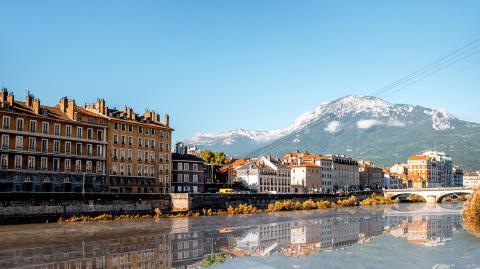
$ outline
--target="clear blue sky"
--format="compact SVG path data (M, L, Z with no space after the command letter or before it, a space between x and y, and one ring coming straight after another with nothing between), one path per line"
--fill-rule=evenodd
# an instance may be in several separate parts
M55 104L61 96L73 97L80 103L101 97L107 99L107 105L121 107L127 104L139 112L148 107L171 115L176 139L189 137L198 132L212 132L240 128L261 130L288 126L299 114L317 107L321 102L335 99L347 94L368 94L463 45L480 37L480 1L261 1L255 0L223 1L17 1L0 1L0 84L15 91L16 98L24 99L26 90L30 90L46 104ZM416 104L432 107L443 107L456 115L469 120L480 121L480 53L387 98L387 101Z

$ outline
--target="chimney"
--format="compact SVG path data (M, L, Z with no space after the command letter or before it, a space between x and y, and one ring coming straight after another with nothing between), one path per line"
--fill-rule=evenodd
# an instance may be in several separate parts
M26 98L26 106L30 108L33 106L33 102L34 96L29 92L28 91Z
M37 99L34 99L32 103L32 107L35 114L40 114L40 101L37 97Z
M97 99L96 104L96 112L103 115L106 115L107 111L106 112L105 100L103 99Z
M165 114L164 119L164 124L165 126L169 126L169 115L167 114Z
M61 111L64 113L66 113L68 104L68 98L66 97L62 97L59 102L59 106Z
M9 103L10 107L13 107L14 103L14 96L11 92L7 97L7 102Z
M69 99L67 103L66 112L67 115L70 119L75 120L76 113L77 107L74 99Z
M7 101L8 91L6 88L2 88L0 91L0 100L2 103Z

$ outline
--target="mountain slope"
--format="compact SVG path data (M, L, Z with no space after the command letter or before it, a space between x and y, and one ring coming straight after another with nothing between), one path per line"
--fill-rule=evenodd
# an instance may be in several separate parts
M463 121L449 114L443 109L431 109L419 106L399 104L392 104L375 97L353 96L347 96L321 105L316 109L301 116L288 128L262 132L256 132L241 130L217 134L214 139L205 139L205 135L196 135L196 144L216 150L222 150L231 155L254 155L269 154L275 156L280 156L289 151L296 149L307 149L311 152L344 154L357 158L369 159L380 165L391 165L399 161L405 161L408 155L415 154L427 149L435 149L444 151L451 155L456 163L461 164L463 168L468 170L480 167L480 124Z

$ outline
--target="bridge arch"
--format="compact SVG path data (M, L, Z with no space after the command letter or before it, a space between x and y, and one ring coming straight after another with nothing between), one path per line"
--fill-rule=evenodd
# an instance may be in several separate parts
M408 196L412 194L422 197L426 202L428 198L423 195L419 193L407 192L403 192L405 193L397 193L391 196L392 201L393 200L399 197L400 196Z
M444 198L453 194L456 194L467 195L472 193L465 191L450 191L452 192L448 192L441 195L437 197L437 203L441 203L442 202Z

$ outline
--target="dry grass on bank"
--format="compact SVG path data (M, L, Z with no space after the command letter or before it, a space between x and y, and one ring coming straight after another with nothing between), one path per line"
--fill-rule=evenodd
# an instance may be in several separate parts
M265 213L300 210L309 210L335 208L363 205L389 204L398 202L398 200L393 200L388 196L386 197L374 194L370 197L360 203L355 195L345 199L339 199L335 201L322 200L316 201L309 199L303 202L295 200L284 200L271 203L264 209L260 209L254 206L245 204L241 204L237 206L230 206L225 210L220 210L204 209L201 211L194 211L174 212L164 213L156 207L154 216L148 214L144 215L126 214L116 216L109 214L103 214L95 217L89 216L73 216L69 218L60 218L57 223L68 223L83 222L98 221L121 220L134 220L150 218L160 219L163 218L177 218L203 216L226 215L240 215L256 213Z
M401 201L397 198L398 199L391 199L391 196L389 195L385 196L381 195L378 195L374 193L373 192L372 196L364 200L360 203L363 206L375 205L386 204L391 204L398 203Z
M468 231L477 236L480 237L480 188L477 188L472 195L470 195L467 201L464 205L463 212L464 222L464 226Z

